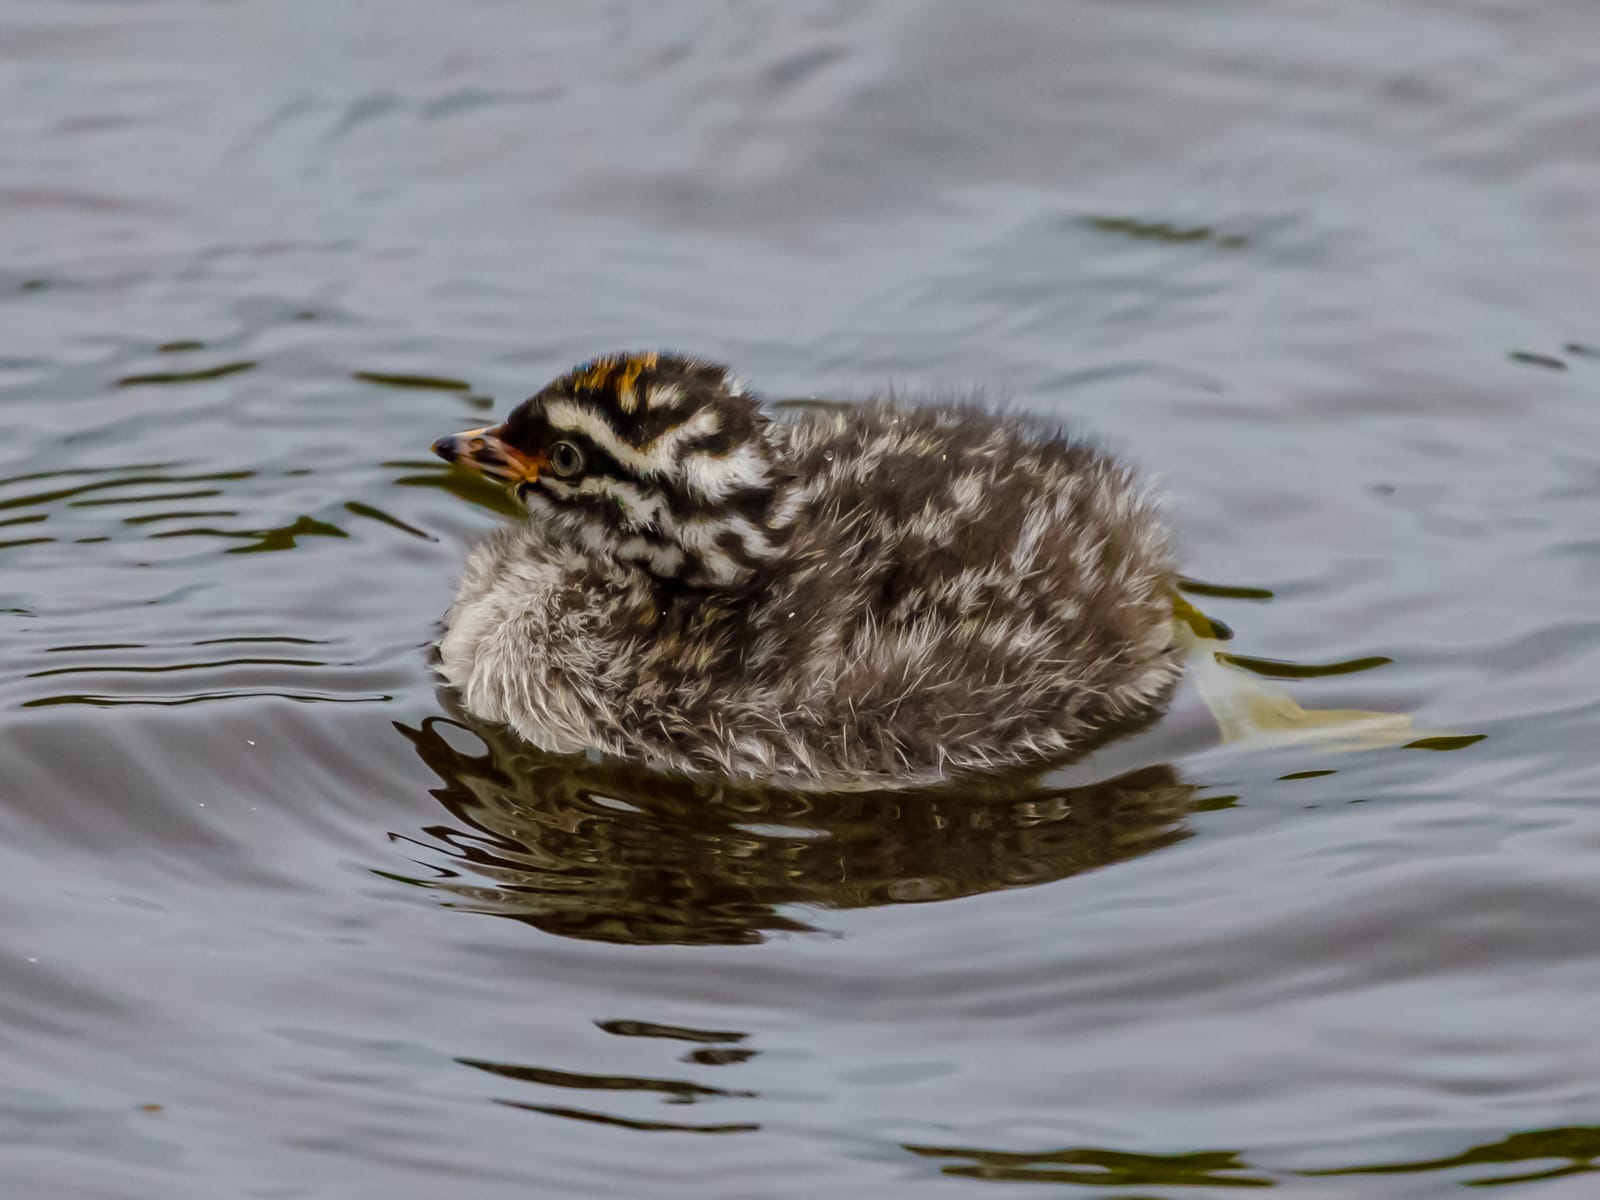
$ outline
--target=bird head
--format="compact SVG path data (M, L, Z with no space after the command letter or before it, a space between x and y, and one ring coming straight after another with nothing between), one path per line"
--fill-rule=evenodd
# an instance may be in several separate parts
M600 357L557 379L516 408L502 424L442 438L432 446L437 455L504 483L552 534L594 553L642 568L661 578L699 587L738 587L749 583L783 549L794 514L787 475L775 455L758 402L719 364L671 354L648 353Z

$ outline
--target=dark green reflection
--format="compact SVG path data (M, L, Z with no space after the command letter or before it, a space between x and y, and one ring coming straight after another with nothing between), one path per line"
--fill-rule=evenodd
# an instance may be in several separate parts
M345 509L355 515L379 522L418 538L432 542L438 540L434 536L403 521L371 505L356 501L350 501L345 504Z
M595 1074L463 1057L454 1060L459 1064L517 1084L582 1091L619 1092L652 1095L664 1104L685 1105L724 1099L756 1099L759 1093L698 1084L688 1080L626 1075ZM705 1031L633 1021L601 1021L595 1023L605 1031L627 1037L659 1037L702 1044L679 1060L699 1066L735 1066L754 1057L757 1051L715 1044L744 1040L745 1033ZM537 1103L531 1099L496 1097L495 1104L550 1115L649 1132L749 1132L760 1127L750 1124L695 1125L628 1118L609 1114Z
M469 391L471 387L470 383L450 378L420 374L392 373L368 371L354 371L351 376L358 380L384 386L408 389L450 391L448 392Z
M1210 242L1224 249L1241 249L1248 245L1248 239L1244 235L1220 233L1210 226L1183 226L1163 221L1150 221L1127 217L1105 216L1090 216L1086 222L1097 231L1131 237L1139 240L1175 244Z
M687 1104L710 1098L731 1097L749 1098L754 1094L706 1086L682 1080L628 1076L596 1075L457 1057L456 1062L464 1066L518 1082L580 1090L592 1090L658 1093L672 1103Z
M32 472L0 478L0 486L23 482L84 476L92 477L131 472L146 472L173 469L181 464L170 462L129 464L125 466L94 468L78 468Z
M422 871L390 877L450 894L450 905L521 920L549 933L620 943L736 944L758 942L774 931L815 931L800 907L849 908L943 900L1048 882L1157 849L1181 838L1194 791L1165 766L1151 766L1115 779L1068 788L1038 774L902 791L805 792L662 775L635 765L545 755L498 728L438 717L416 726L395 725L441 782L434 792L451 819L406 838ZM469 752L455 746L474 737L483 748Z
M606 1114L558 1106L541 1105L498 1098L495 1103L508 1107L581 1121L612 1126L642 1132L678 1132L712 1134L743 1133L759 1131L760 1125L739 1123L711 1125L698 1125L668 1122L630 1119Z
M69 507L79 508L90 507L102 507L133 504L168 503L182 500L203 499L224 495L221 489L205 488L178 492L140 493L107 497L99 497L69 501Z
M1438 736L1422 738L1405 744L1403 748L1412 749L1420 749L1444 752L1465 748L1485 740L1488 735L1484 734L1474 735Z
M55 668L27 673L24 678L41 678L72 674L130 673L137 674L162 674L200 670L211 670L224 667L242 665L322 667L332 665L324 661L311 659L242 657L201 662L159 665L137 665L121 664Z
M615 1036L650 1038L684 1041L706 1045L713 1045L743 1041L749 1036L747 1032L706 1030L648 1022L627 1020L605 1020L594 1022L598 1028Z
M345 695L274 690L247 690L205 692L173 697L77 694L68 694L36 698L22 702L22 708L39 708L74 705L105 708L146 706L155 707L181 707L224 700L272 698L300 703L329 703L352 704L391 702L395 697L387 694Z
M1274 592L1266 588L1247 586L1219 584L1183 576L1179 581L1179 590L1185 593L1212 597L1257 600L1271 600L1274 596Z
M294 549L301 537L319 537L348 538L348 534L336 526L308 515L302 515L287 525L264 529L242 530L227 530L210 527L196 527L162 531L149 535L154 539L164 539L201 536L247 541L251 544L231 548L225 553L238 554L272 552Z
M240 515L239 510L231 509L188 509L145 514L122 518L122 524L133 526L144 526L172 520L192 520L235 517Z
M1078 1148L1040 1153L1016 1153L970 1148L906 1145L904 1149L920 1157L966 1159L970 1162L946 1164L940 1170L947 1175L1005 1182L1076 1184L1098 1186L1139 1186L1259 1188L1273 1186L1274 1181L1260 1174L1237 1174L1251 1169L1236 1150L1167 1155L1139 1154L1092 1148Z
M245 470L189 475L150 474L135 474L119 479L104 479L84 484L0 500L0 510L52 504L60 500L68 500L86 493L124 487L234 481L251 478L256 472ZM68 471L27 475L0 482L5 483L82 475L100 475L115 474L113 470L99 471ZM132 471L143 468L127 468Z
M1220 661L1264 677L1278 679L1307 679L1357 673L1392 664L1393 658L1377 655L1326 664L1305 664L1220 652L1215 656Z
M1458 1181L1471 1188L1513 1185L1595 1172L1600 1154L1600 1126L1578 1126L1522 1132L1451 1155L1426 1159L1288 1171L1246 1162L1241 1151L1223 1150L1176 1154L1143 1154L1099 1148L1077 1148L1040 1152L1012 1152L987 1149L908 1144L902 1148L921 1158L963 1160L942 1165L944 1174L1001 1182L1076 1184L1087 1186L1135 1186L1261 1188L1304 1177L1416 1174L1485 1166L1496 1167L1541 1164L1535 1169L1498 1172Z
M1539 367L1550 370L1561 371L1568 371L1568 364L1559 358L1545 354L1527 351L1512 351L1507 356L1510 361L1520 364Z
M158 372L126 376L116 380L117 386L124 387L186 383L213 380L252 370L258 365L250 360L222 364L210 368L184 372Z
M1472 1166L1526 1164L1552 1161L1558 1164L1539 1170L1500 1174L1463 1181L1469 1186L1485 1187L1523 1183L1597 1171L1596 1159L1600 1159L1600 1126L1578 1126L1529 1131L1512 1135L1500 1141L1472 1147L1456 1155L1431 1159L1298 1172L1308 1176L1331 1176L1377 1174L1404 1174L1448 1170Z
M478 506L505 516L524 517L527 511L505 488L476 474L435 461L419 462L385 462L383 467L404 469L414 472L396 477L392 482L397 486L437 488Z

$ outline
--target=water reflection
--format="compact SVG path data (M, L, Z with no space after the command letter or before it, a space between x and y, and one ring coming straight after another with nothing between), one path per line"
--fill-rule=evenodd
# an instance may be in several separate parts
M1532 1130L1514 1134L1500 1141L1473 1146L1457 1154L1438 1158L1354 1166L1302 1172L1306 1176L1389 1175L1442 1171L1481 1167L1516 1168L1510 1171L1499 1170L1460 1179L1464 1185L1482 1187L1519 1184L1600 1171L1600 1125Z
M1192 808L1194 790L1166 766L1149 766L1109 780L1063 784L1056 772L975 780L907 791L797 792L752 785L685 780L634 765L545 755L507 733L456 712L398 729L443 783L433 791L452 819L398 840L412 844L421 873L394 873L393 878L448 893L450 905L521 920L549 933L620 943L735 944L759 942L773 932L820 932L806 908L852 908L934 901L1049 882L1160 848L1184 837L1183 818Z
M671 1105L691 1105L714 1101L761 1099L758 1092L696 1083L689 1080L650 1075L596 1074L463 1057L455 1062L518 1086L492 1097L493 1102L505 1107L626 1129L653 1132L722 1133L759 1131L761 1125L742 1121L699 1121L644 1119L582 1108L538 1102L542 1088L558 1088L570 1091L644 1094ZM624 1019L595 1021L596 1028L615 1037L687 1042L693 1047L680 1055L677 1061L697 1067L737 1066L758 1056L759 1051L743 1044L751 1035L743 1031L703 1029Z
M1077 1148L1037 1153L1020 1153L971 1148L908 1145L903 1148L921 1158L971 1160L941 1165L943 1175L999 1182L1075 1184L1090 1186L1142 1186L1256 1188L1273 1186L1274 1181L1259 1174L1240 1174L1251 1169L1238 1151L1209 1151L1176 1155L1142 1154L1095 1148Z
M1171 1155L1135 1153L1101 1148L1075 1148L1038 1152L1015 1152L981 1148L907 1144L902 1148L920 1158L942 1160L941 1174L997 1182L1077 1184L1088 1186L1198 1186L1240 1188L1270 1187L1296 1176L1306 1178L1455 1172L1484 1167L1497 1168L1487 1173L1462 1173L1455 1182L1472 1187L1514 1185L1594 1172L1600 1155L1600 1127L1585 1126L1530 1130L1438 1158L1293 1171L1276 1171L1248 1162L1240 1151L1223 1150Z

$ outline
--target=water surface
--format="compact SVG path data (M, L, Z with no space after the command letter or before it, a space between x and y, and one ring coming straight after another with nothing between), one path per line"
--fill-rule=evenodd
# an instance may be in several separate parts
M1600 15L1587 0L1059 3L310 4L11 0L0 23L0 479L0 1179L15 1197L979 1197L1044 1194L1197 1200L1262 1187L1296 1198L1448 1196L1468 1185L1565 1200L1600 1188L1600 810L1596 810L1600 552ZM1067 769L1010 785L829 798L665 781L638 770L549 760L461 717L431 679L427 657L466 551L502 513L425 452L432 438L485 420L593 352L656 345L715 355L774 397L979 388L1091 430L1162 478L1201 604L1305 707L1392 710L1446 742L1352 752L1226 746L1191 686L1162 720Z

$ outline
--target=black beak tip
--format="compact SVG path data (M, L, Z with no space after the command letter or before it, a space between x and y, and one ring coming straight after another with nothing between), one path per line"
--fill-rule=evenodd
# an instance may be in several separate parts
M457 438L451 436L439 439L432 444L431 451L440 458L451 463L456 462L459 457L459 444Z

